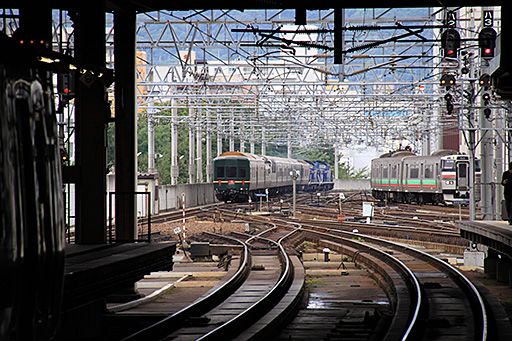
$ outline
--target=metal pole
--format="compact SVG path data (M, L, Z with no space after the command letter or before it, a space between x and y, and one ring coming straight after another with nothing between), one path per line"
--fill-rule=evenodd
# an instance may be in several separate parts
M469 172L468 176L469 182L469 220L471 221L475 220L476 216L475 191L475 138L476 130L474 118L474 81L470 81L470 86L468 90L472 92L471 93L468 110L468 141L469 163ZM470 57L470 74L474 76L474 65ZM461 111L463 106L464 96L462 96L461 105Z
M296 179L297 178L293 177L293 218L296 218Z
M488 128L492 127L491 116L486 117L482 104L485 104L481 95L480 98L481 107L479 110L481 133L481 166L482 170L481 175L481 208L483 216L483 220L493 220L495 216L491 213L495 211L492 206L492 199L493 191L492 193L493 173L493 162L492 141L493 135L492 131L487 129ZM482 74L487 74L489 71L488 63L483 59L480 69ZM485 89L482 93L486 93L489 91Z
M183 239L185 242L186 236L186 225L185 208L185 193L182 193L182 206L183 216L182 227Z
M295 219L296 215L296 181L300 174L301 173L297 170L294 170L290 171L290 176L292 177L293 191L293 216Z

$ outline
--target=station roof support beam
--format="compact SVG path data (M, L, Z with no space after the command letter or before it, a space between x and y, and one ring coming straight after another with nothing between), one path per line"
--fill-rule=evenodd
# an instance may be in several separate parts
M136 96L136 14L132 11L114 11L114 24L115 34L114 38L115 72L115 166L116 177L115 181L116 193L115 197L116 241L133 241L137 239L136 230L136 214L137 214L135 193L136 189L137 171Z
M76 182L76 243L83 244L97 244L106 242L106 112L106 92L104 84L89 74L83 74L77 84L75 115L76 119L76 164L78 171L78 178ZM89 66L93 69L105 69L106 46L105 37L105 1L93 1L78 5L76 12L70 14L74 22L75 34L75 57L79 64Z

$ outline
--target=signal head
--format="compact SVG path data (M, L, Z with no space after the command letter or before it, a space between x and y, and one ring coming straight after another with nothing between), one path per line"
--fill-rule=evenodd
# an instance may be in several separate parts
M494 57L494 49L495 51L497 33L493 28L489 27L484 27L479 33L478 38L478 42L480 50L481 57L485 59L490 59Z
M490 87L491 83L491 79L489 75L490 74L482 74L479 79L479 85L485 87Z

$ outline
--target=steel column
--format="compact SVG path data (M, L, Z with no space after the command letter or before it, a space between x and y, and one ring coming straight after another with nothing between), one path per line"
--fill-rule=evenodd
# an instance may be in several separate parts
M136 129L137 125L136 116L137 109L136 102L136 38L135 34L136 18L134 12L114 11L115 40L114 51L115 57L115 73L116 77L115 84L115 169L116 176L115 181L116 192L123 193L135 193L136 189L137 173L137 138ZM132 241L137 239L136 221L137 215L135 194L120 194L115 196L116 241ZM99 13L103 18L105 13Z

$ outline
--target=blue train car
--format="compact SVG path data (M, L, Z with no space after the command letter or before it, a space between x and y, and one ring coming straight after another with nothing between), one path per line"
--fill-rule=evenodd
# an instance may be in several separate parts
M310 171L309 182L306 189L308 191L314 191L331 190L334 186L333 174L332 169L328 164L322 161L311 161L305 160L310 166Z

